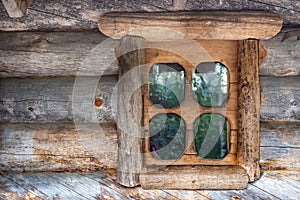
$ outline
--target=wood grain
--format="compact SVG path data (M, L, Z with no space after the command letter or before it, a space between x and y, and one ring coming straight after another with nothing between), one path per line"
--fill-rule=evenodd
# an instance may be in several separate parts
M81 85L74 85L76 79L72 78L38 78L32 79L28 78L22 79L16 78L4 79L0 80L0 112L0 122L69 122L74 120L85 122L111 122L115 121L116 95L112 95L118 80L116 76L103 76L98 84L98 77L84 77L80 79ZM300 81L299 77L284 77L280 78L264 76L260 78L262 93L262 101L260 113L261 121L274 122L300 122L300 91L299 87ZM100 109L95 108L94 103L95 97L100 97L103 101L102 105ZM81 93L73 92L74 88ZM78 101L72 101L73 98L78 99ZM76 109L71 105L77 105ZM77 115L74 115L74 111L77 111Z
M97 22L103 13L115 11L124 12L142 12L165 11L172 11L176 10L172 5L170 1L145 0L135 1L114 1L108 0L96 1L84 0L77 2L75 7L73 2L66 0L52 0L51 2L41 1L33 1L29 9L28 15L22 17L22 19L13 19L9 17L4 8L3 4L0 4L0 31L14 31L45 30L49 31L57 30L62 31L81 30L93 30L97 28ZM280 1L274 0L246 1L240 0L236 1L228 0L216 1L218 0L208 1L189 0L187 4L186 10L210 11L223 10L239 11L242 10L259 10L277 13L283 18L285 25L300 25L299 7L298 0L284 0Z
M100 32L112 38L118 39L127 34L143 36L148 41L159 41L164 40L165 32L169 31L174 33L174 39L189 37L193 39L212 39L235 40L241 40L250 38L263 39L269 39L276 35L281 30L282 20L277 14L256 11L238 12L221 11L209 12L193 12L167 12L145 13L131 13L127 12L121 13L107 13L102 16L98 24ZM168 33L167 40L171 38Z
M142 68L139 66L145 64L145 42L144 38L133 36L124 36L121 40L116 53L118 58L120 82L118 84L117 116L118 136L118 180L120 184L129 187L134 187L139 185L139 173L142 171L143 163L142 144L144 136L143 127L143 78L144 74Z
M253 181L257 180L260 176L260 170L259 166L260 152L259 146L260 142L260 132L259 128L260 112L260 89L258 72L259 66L259 40L248 40L240 41L239 56L239 63L238 67L239 73L239 100L238 98L239 106L239 114L238 143L238 152L237 154L239 165L245 168L249 177L249 181Z
M79 129L73 124L0 124L0 170L3 172L51 172L60 171L65 172L96 171L102 168L117 168L117 134L115 124L108 125L100 124L105 136L101 139L97 139L99 129L88 123L85 129ZM260 165L263 171L274 170L299 170L300 168L297 158L299 154L300 128L300 124L277 124L261 123L261 156ZM98 154L94 154L96 150L99 150ZM105 150L98 149L104 146ZM88 141L93 141L92 145ZM108 144L108 148L103 144ZM86 135L90 136L85 139Z
M92 76L96 76L103 73L106 75L118 75L118 69L114 53L114 49L118 41L113 40L108 41L106 37L97 32L15 32L3 33L0 33L0 77L9 77L48 76L74 76L78 73ZM267 56L260 67L260 75L267 76L296 76L300 74L300 58L299 51L300 45L295 36L281 42L285 31L284 29L279 35L271 39L262 42L268 52ZM217 42L213 45L209 45L207 41L202 41L201 45L211 56L211 52L215 52L219 49L214 45L221 45ZM157 43L152 46L170 49L173 53L177 52L176 45L168 46ZM179 55L185 55L186 52L190 54L195 52L188 51L190 49L186 48L185 52L181 51ZM82 63L89 55L92 59L86 64ZM223 43L228 48L228 52L234 52L229 46ZM192 45L181 45L177 47L183 48L183 46L189 47ZM171 62L178 59L173 56ZM97 46L105 43L98 50ZM201 58L196 57L195 62ZM227 62L223 64L229 65Z
M247 185L248 181L248 177L245 170L241 167L237 166L205 166L195 167L191 168L187 166L182 167L168 167L158 170L154 170L140 175L140 180L142 188L151 190L154 189L197 189L244 189ZM227 173L221 173L225 171Z
M17 18L21 17L27 13L27 10L32 1L33 0L2 0L2 2L9 16L9 17L13 18Z

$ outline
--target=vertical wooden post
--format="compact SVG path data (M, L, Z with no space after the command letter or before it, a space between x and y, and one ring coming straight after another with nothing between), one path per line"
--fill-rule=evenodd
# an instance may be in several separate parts
M178 10L184 10L186 6L187 2L187 0L172 0L172 3L173 7L177 9Z
M260 133L259 135L260 128L259 124L260 116L260 96L259 73L259 41L252 39L240 41L239 45L239 67L238 65L239 73L239 119L238 142L239 143L238 156L239 165L245 168L249 177L250 182L257 180L260 176L260 170L259 166L260 152L259 146L260 142Z
M133 187L139 185L139 173L141 172L143 163L142 144L142 140L144 136L143 129L143 103L142 94L143 76L142 67L137 67L145 63L145 50L144 52L145 42L144 38L135 36L124 36L121 40L116 52L119 64L119 73L120 77L118 85L118 109L117 114L118 136L118 143L119 147L118 152L118 175L119 183L128 187Z

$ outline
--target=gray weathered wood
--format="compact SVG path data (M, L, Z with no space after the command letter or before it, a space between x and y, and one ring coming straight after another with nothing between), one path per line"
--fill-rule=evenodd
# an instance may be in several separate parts
M21 17L27 13L27 10L32 1L33 0L2 0L2 2L9 16L9 17L13 18L17 18Z
M69 78L42 78L32 79L28 78L24 79L4 79L0 80L0 122L67 122L71 121L96 122L111 122L115 121L116 95L116 91L117 77L103 76L99 84L97 86L98 77L84 77L79 79ZM291 121L300 122L300 90L299 86L300 82L300 77L286 77L282 78L272 77L266 77L262 76L260 80L262 91L261 117L261 121L282 122ZM99 110L94 107L93 102L95 97L99 97L103 99L103 104Z
M102 73L109 75L114 75L118 74L118 67L116 62L110 63L115 59L114 50L118 41L113 40L109 40L101 34L97 32L53 32L49 33L45 32L15 32L11 33L0 33L0 77L33 76L74 76L78 73L97 76ZM267 76L267 75L278 76L295 76L300 75L300 44L294 36L282 42L281 43L285 30L273 39L267 40L262 42L269 53L260 67L260 75ZM87 64L83 63L84 59L90 56L92 59L88 60ZM90 52L95 48L94 53Z
M65 0L53 0L51 1L33 1L29 9L29 14L23 17L22 20L9 18L5 10L4 6L0 3L0 30L4 31L37 30L91 30L97 28L97 22L105 12L120 11L145 12L175 10L170 1L153 0L125 1L118 1L104 0L100 1L84 0L77 2L75 6L73 1ZM300 17L299 13L300 7L297 0L284 0L280 1L274 0L247 1L241 0L234 1L230 0L215 0L209 1L189 0L187 4L186 10L238 10L257 10L270 11L278 14L283 18L286 25L300 25Z
M264 173L260 180L252 184L256 187L260 188L269 193L280 199L285 199L298 200L300 197L300 185L299 172L298 174L298 178L293 178L293 175L298 173L293 173L285 175L278 173L274 172L270 172L268 173Z
M142 144L144 136L143 127L143 80L144 74L141 66L145 63L145 39L140 37L132 36L124 36L121 40L117 50L115 51L118 58L119 66L119 72L120 80L118 84L117 116L118 136L118 179L120 184L129 187L134 187L139 185L139 174L142 170L143 166L143 161Z
M269 75L276 76L300 76L300 43L298 39L297 41L297 36L293 36L283 41L282 41L285 34L289 33L287 32L293 33L295 29L288 29L283 31L275 37L269 40L262 41L262 43L265 47L267 51L267 56L260 67L260 74L265 76Z
M22 121L31 122L64 122L68 121L91 122L110 122L114 121L111 105L115 105L114 100L116 97L112 98L112 94L117 81L117 77L109 76L103 76L99 82L100 77L82 77L74 79L75 78L52 78L30 79L0 79L0 92L1 96L0 107L0 121L13 122L18 122ZM99 96L102 100L102 105L99 109L94 107L94 99Z
M203 189L217 189L222 190L227 189L243 189L247 186L248 180L249 180L245 169L239 166L195 166L192 168L189 166L184 166L178 167L174 166L170 166L164 168L150 171L146 173L140 175L140 181L142 188L151 190L154 189L192 189L196 190ZM224 169L227 173L222 173Z
M238 131L238 149L237 156L239 165L245 168L249 177L249 181L253 181L257 180L260 176L259 160L260 158L260 151L259 147L260 143L260 131L259 127L260 123L260 90L258 70L259 70L259 40L248 39L250 40L239 41L239 59L238 63L239 79L238 87L239 91L239 95L238 100L239 104Z
M117 168L117 137L115 125L111 125L99 124L98 127L91 124L85 124L85 128L79 127L76 128L73 124L4 124L0 126L0 139L1 143L0 150L0 171L13 172L38 172L42 171L46 172L55 171L67 172L82 171L96 171L102 168ZM104 132L100 133L100 128ZM91 141L95 141L91 145Z
M260 110L261 114L261 121L292 121L299 122L300 120L300 75L295 77L290 77L286 78L282 77L281 78L275 77L260 77L260 81L262 92L261 101L262 101Z
M34 32L30 33L22 32L16 32L14 33L0 33L0 77L25 76L65 76L88 75L97 76L103 74L117 74L118 68L115 60L114 49L117 41L111 40L97 32L64 32L58 33L52 32Z
M172 6L177 10L184 10L186 8L187 0L172 0Z
M143 13L129 12L117 12L104 14L99 21L99 30L104 34L114 39L118 39L128 34L133 35L138 35L143 37L149 41L155 41L170 40L170 37L164 40L164 34L171 32L174 40L181 38L188 37L194 39L210 39L233 40L241 40L250 38L263 39L268 39L273 37L281 30L282 24L282 19L277 15L273 13L254 11L235 12L223 11L219 11L211 12L207 11L197 12L193 11L194 12L159 12L151 13L147 12Z

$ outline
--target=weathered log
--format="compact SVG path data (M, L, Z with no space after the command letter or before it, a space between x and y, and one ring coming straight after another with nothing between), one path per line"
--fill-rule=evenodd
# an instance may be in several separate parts
M178 12L174 13L170 12L144 13L107 13L102 16L99 22L99 30L104 34L114 39L118 39L127 34L143 36L148 41L162 41L167 31L168 37L164 40L170 40L169 36L173 31L174 39L189 37L193 39L212 39L235 40L241 40L251 38L264 39L268 39L273 37L281 30L282 22L281 18L277 14L262 12L230 12L222 11L210 12Z
M142 188L147 189L179 189L177 188L186 189L192 189L196 190L203 189L217 189L221 190L236 189L243 189L247 187L248 181L248 177L245 169L239 166L199 166L195 166L192 168L189 166L184 166L178 167L174 166L170 166L159 170L154 170L140 175L140 180ZM225 171L227 173L221 173Z
M238 86L239 96L238 100L239 104L238 113L239 111L239 117L238 136L237 134L238 142L238 149L237 156L239 165L245 168L249 177L249 181L254 181L260 178L260 173L259 162L260 156L260 151L259 147L260 141L260 132L259 128L260 122L260 90L258 70L259 70L259 40L248 40L240 41L239 54L238 61L239 81Z
M21 17L27 13L27 10L32 1L33 0L2 0L2 2L10 18L16 18Z
M21 79L13 78L0 80L0 122L68 122L72 121L95 122L111 122L115 121L115 112L117 96L116 91L117 77L109 76L103 76L98 84L99 77L83 77L75 79L73 78L53 78ZM260 77L262 92L261 120L274 122L278 121L283 122L289 121L300 122L300 89L299 87L300 81L299 77L287 77L283 78L271 77ZM102 100L102 104L100 108L94 105L94 99L99 96Z
M99 33L91 32L54 32L50 33L44 32L15 32L11 33L0 33L0 77L53 76L74 76L79 73L83 74L96 76L102 73L109 75L118 75L118 68L114 54L114 49L118 41L108 39ZM295 76L300 75L300 53L299 55L300 44L294 36L282 42L281 41L285 32L282 33L270 40L262 41L268 52L267 56L260 67L260 75L285 76ZM88 62L84 63L85 58L90 58Z
M145 42L144 38L133 36L124 36L121 40L116 52L118 59L120 72L119 72L120 80L118 84L117 116L118 136L118 179L120 184L129 187L134 187L139 185L139 173L142 171L143 163L142 144L144 136L143 123L143 79L144 75L142 66L145 62Z
M85 124L85 128L79 127L75 127L74 124L2 124L0 127L0 171L13 172L46 172L54 171L69 172L80 171L85 172L92 171L96 171L102 168L117 168L117 139L116 128L114 124L109 125L101 124L97 126L90 124Z
M81 32L77 33L73 32L50 33L44 32L29 33L23 32L17 32L13 33L0 33L0 77L25 76L71 76L82 75L97 76L103 74L117 74L118 70L118 67L115 61L114 49L117 41L112 40L96 32Z
M0 176L0 183L2 187L0 190L0 197L13 197L39 199L53 199L57 198L62 199L94 199L98 197L98 199L147 199L151 200L160 199L182 200L189 199L258 199L299 199L300 190L298 186L299 184L299 173L288 173L268 172L264 174L261 179L253 184L248 185L246 189L242 190L203 190L199 191L183 190L144 190L140 187L132 188L123 187L115 182L111 176L101 172L89 174L28 174L20 175L20 174Z
M117 168L117 134L115 124L108 125L100 124L98 128L94 128L91 124L86 124L86 129L80 129L72 124L0 124L0 139L1 143L0 150L0 171L13 172L49 172L60 171L64 172L87 171L95 171L101 168ZM299 155L300 142L300 124L277 124L261 123L261 157L260 164L263 171L274 170L299 170L300 168L297 155ZM105 132L101 139L97 139L100 127ZM90 140L96 139L95 143L90 144ZM101 151L99 151L100 146L104 146ZM95 154L95 149L100 152Z
M7 14L3 5L0 4L0 31L42 30L91 30L97 28L97 22L103 13L112 11L137 12L169 11L176 10L169 1L159 1L155 0L141 1L114 1L108 0L96 1L84 0L77 2L75 7L74 2L66 0L54 0L50 1L33 1L29 9L29 14L20 19L11 19ZM209 1L189 0L186 7L186 10L208 10L212 11L221 10L234 10L238 11L243 10L259 10L277 13L283 18L286 25L300 25L300 18L299 13L300 7L297 0L283 0L279 2L275 0L245 1L241 0L237 1L228 0L216 1L217 0Z

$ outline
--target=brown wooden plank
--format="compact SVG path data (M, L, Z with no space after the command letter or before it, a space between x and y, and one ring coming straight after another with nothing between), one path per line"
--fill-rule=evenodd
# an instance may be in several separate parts
M126 36L121 39L120 44L116 52L119 64L119 72L120 80L118 84L117 118L118 132L118 179L121 184L128 187L133 187L139 185L139 174L142 170L143 165L142 142L142 138L144 138L143 127L142 129L143 119L143 76L144 76L142 68L139 66L145 64L145 41L143 38L134 36Z
M259 128L260 106L260 89L258 73L259 65L258 57L259 55L259 41L250 39L252 40L245 40L240 42L239 57L239 89L240 93L238 101L239 103L239 116L238 143L238 149L237 156L239 164L246 169L249 177L249 181L257 180L260 176L259 159L259 152L260 135Z
M277 14L262 12L229 12L223 11L207 12L203 11L201 12L182 12L172 13L168 12L146 13L107 13L102 16L98 24L101 32L111 38L118 39L127 34L136 35L141 36L150 41L153 40L159 41L163 40L164 29L178 34L179 35L174 34L174 40L186 36L195 39L213 39L236 40L241 40L250 38L265 39L273 38L280 30L282 25L282 19ZM166 36L168 40L173 37ZM184 35L180 35L176 32L178 32ZM158 26L161 29L157 29Z
M191 168L187 166L181 167L168 167L161 169L153 170L146 173L140 175L140 179L141 185L144 189L244 189L247 185L248 181L248 177L246 171L242 167L238 166L205 166L195 167ZM227 173L221 173L225 171Z

